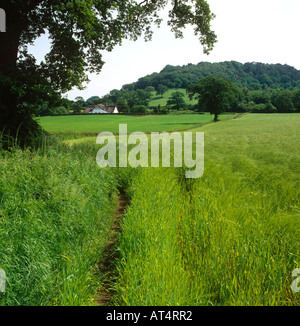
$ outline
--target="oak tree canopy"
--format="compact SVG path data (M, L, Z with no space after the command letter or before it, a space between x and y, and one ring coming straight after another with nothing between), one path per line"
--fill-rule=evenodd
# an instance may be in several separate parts
M34 128L32 121L33 106L44 100L55 101L58 95L67 91L76 86L80 88L87 79L87 72L93 72L100 73L103 63L101 51L106 50L111 51L115 46L121 44L124 39L135 40L143 35L146 40L151 40L153 26L162 24L161 12L169 4L171 5L168 15L168 24L177 37L183 37L183 30L186 26L191 25L203 46L203 51L208 54L213 48L216 41L216 35L211 29L211 22L214 17L206 0L142 0L138 1L130 0L23 0L1 0L1 7L6 11L6 33L0 33L0 130L5 129L11 136L15 137L17 131L25 137L32 133ZM51 43L51 48L42 63L38 64L33 56L28 53L27 46L47 32Z

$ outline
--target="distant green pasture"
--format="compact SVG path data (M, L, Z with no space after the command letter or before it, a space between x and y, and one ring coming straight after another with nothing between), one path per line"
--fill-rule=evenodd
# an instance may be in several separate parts
M181 115L171 115L149 116L135 116L113 115L89 115L51 116L39 118L40 123L45 130L49 132L60 133L64 132L83 133L97 133L103 131L118 132L119 128L119 124L127 124L128 132L140 131L143 132L160 131L183 130L189 129L207 123L213 119L210 114L183 114ZM220 119L231 119L235 114L227 114L220 116Z
M198 101L194 99L192 100L190 100L188 95L185 89L179 88L181 89L170 89L161 96L162 95L153 95L153 96L150 100L149 105L152 106L156 106L160 105L162 106L166 106L168 99L171 97L172 93L179 91L179 92L183 93L184 97L184 100L186 104L190 104L194 105L197 104Z

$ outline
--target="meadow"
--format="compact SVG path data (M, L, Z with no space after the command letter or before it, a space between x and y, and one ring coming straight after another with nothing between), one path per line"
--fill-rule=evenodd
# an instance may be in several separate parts
M12 153L1 152L0 161L0 267L7 273L7 292L0 294L0 305L94 305L106 276L101 274L99 263L104 258L106 245L111 237L118 192L122 189L128 199L128 206L121 220L116 246L118 258L114 263L115 276L110 286L115 291L110 304L117 305L300 305L300 295L291 291L293 269L300 267L300 177L300 153L299 149L300 127L300 114L247 114L233 120L226 116L226 120L209 124L213 117L207 115L192 115L152 117L95 116L81 117L95 121L94 127L90 124L87 131L86 119L80 122L79 117L54 117L41 119L43 126L57 136L50 137L44 147L36 151L22 151L16 148ZM76 139L84 132L117 131L119 123L128 123L128 131L154 131L187 129L205 133L205 158L204 175L199 179L185 179L184 174L185 168L98 168L95 159L98 147L93 136L70 141L71 131ZM64 133L68 128L69 136Z
M149 106L155 107L156 106L161 105L161 107L166 106L168 100L174 92L181 92L184 96L183 98L186 104L190 104L193 105L197 104L197 100L194 99L190 100L188 95L186 91L186 89L182 88L174 89L170 88L172 89L168 89L163 95L164 96L154 94L154 92L152 98L150 99Z
M186 130L212 121L210 114L182 114L180 115L170 115L148 116L132 116L118 115L114 116L110 115L86 115L82 116L78 115L62 116L48 116L39 118L40 123L45 130L51 133L72 133L76 137L76 133L90 134L94 135L102 131L118 132L119 128L119 124L128 124L128 132L132 132L139 131L143 132L160 131ZM231 119L235 114L225 114L220 116L220 119Z
M198 130L205 132L205 170L203 178L191 180L185 179L181 170L157 168L142 169L131 185L131 203L123 220L120 241L121 260L118 265L119 275L115 304L128 305L300 305L300 295L291 291L292 271L300 266L300 218L299 209L300 193L299 176L300 156L299 147L300 115L247 115L235 120L221 122L204 126Z

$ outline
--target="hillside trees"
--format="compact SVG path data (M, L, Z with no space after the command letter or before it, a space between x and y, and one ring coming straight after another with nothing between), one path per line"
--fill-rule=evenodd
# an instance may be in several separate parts
M156 90L157 95L161 95L162 98L164 94L168 89L168 87L164 85L160 84L159 84L156 89Z
M296 88L293 90L277 89L273 89L266 87L263 89L251 90L244 86L241 88L236 86L237 97L224 109L228 112L245 112L262 113L293 112L300 112L300 90ZM185 107L185 103L177 103L176 95L172 94L179 90L175 89L169 89L160 83L156 89L156 95L158 95L164 91L168 91L165 101L159 103L164 106L167 105L168 107L157 109L157 105L159 98L153 94L153 87L148 86L145 90L141 89L132 90L130 87L123 88L113 94L119 94L118 100L120 104L121 111L130 113L130 108L128 105L127 109L123 109L125 103L127 106L129 101L131 108L135 105L141 105L148 106L148 101L153 109L154 108L156 113L169 112L170 109L176 110ZM188 107L193 110L204 112L209 112L209 108L203 101L199 102L198 105L193 104L189 104ZM111 104L114 98L110 93L101 99L108 99ZM143 100L144 94L146 94L148 89L148 96ZM156 101L155 105L151 103L152 100ZM169 69L173 66L167 66L168 71Z
M189 64L182 66L174 66L168 65L160 71L140 78L137 82L129 85L124 85L124 87L134 89L143 89L149 86L153 86L157 89L158 85L163 85L169 88L186 88L191 84L195 84L200 80L211 75L222 78L231 80L237 86L241 88L245 87L250 90L263 90L268 88L275 89L292 89L300 87L300 71L288 65L274 64L266 64L255 62L247 63L243 64L235 61L226 61L217 63L201 62L197 64Z
M178 110L185 108L186 104L184 100L184 95L182 92L178 91L172 93L168 101L167 102L167 106L174 110L180 111Z
M143 34L146 40L150 40L152 35L151 25L161 23L160 10L166 7L168 0L117 0L113 1L103 0L76 1L60 0L1 0L1 7L6 11L6 33L0 33L0 80L1 84L0 93L0 130L16 138L17 131L24 146L26 138L35 139L40 130L33 118L33 111L28 110L29 106L33 107L37 104L51 95L52 99L76 86L82 88L84 83L87 79L87 72L99 73L104 63L102 59L101 51L106 50L110 51L125 38L135 40ZM206 0L171 0L172 7L169 13L169 24L176 37L183 37L182 31L187 24L193 26L206 54L211 51L216 41L216 35L210 28L211 21L214 17ZM28 54L27 45L32 43L40 36L47 32L51 43L51 49L41 64L37 64L36 60Z
M297 112L300 112L300 89L298 90L296 90L293 94L293 104Z
M85 102L83 98L84 97L78 96L74 99L76 100L72 103L72 108L74 113L78 113L83 109L85 105Z
M123 98L125 99L129 107L132 108L137 105L138 106L148 106L149 101L151 97L151 93L146 91L142 89L138 89L138 90L125 93Z
M293 94L291 91L287 90L283 90L276 95L274 97L274 104L278 111L278 112L282 113L286 113L295 111L294 107L293 98Z
M86 100L85 104L88 105L95 105L100 103L100 97L98 96L92 96Z

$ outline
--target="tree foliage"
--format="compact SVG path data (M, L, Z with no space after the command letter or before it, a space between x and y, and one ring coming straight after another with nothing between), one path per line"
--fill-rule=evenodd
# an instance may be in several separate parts
M171 109L176 110L184 109L186 105L185 101L184 100L184 95L183 93L179 91L176 91L172 93L168 101L167 102L167 107L168 105Z
M168 5L168 0L84 0L1 0L1 6L6 12L7 24L5 33L0 33L0 81L1 85L0 96L0 130L6 129L13 135L22 130L25 125L22 121L25 113L30 120L34 112L28 111L27 107L41 104L43 96L50 103L48 96L54 98L76 86L81 89L87 80L87 72L99 73L103 67L102 50L110 51L117 45L121 44L123 39L135 40L143 35L146 41L152 38L152 25L161 25L160 11ZM168 23L177 37L183 37L182 31L188 25L192 25L206 53L211 51L216 41L216 35L210 28L211 21L214 17L206 0L172 0ZM32 44L37 38L47 32L51 43L51 48L40 65L28 52L27 44ZM26 129L24 136L29 133Z
M293 94L291 91L287 90L284 90L275 95L273 100L278 112L282 113L286 113L295 111L293 100Z
M156 91L157 95L161 95L162 98L164 94L168 89L168 87L164 85L160 84L156 87Z
M226 61L217 63L201 62L195 65L189 64L182 66L176 66L168 65L160 71L140 78L137 82L123 86L124 89L143 89L149 86L154 86L158 90L159 85L163 85L168 88L186 88L191 84L195 84L200 80L211 75L222 78L231 80L237 86L241 88L246 88L250 90L263 90L267 88L277 89L278 88L289 89L300 88L300 71L288 65L274 64L266 64L254 62L244 64L234 61Z
M191 99L195 97L203 104L207 107L210 113L214 115L214 120L217 121L220 114L229 109L232 102L238 98L239 92L236 86L230 81L217 77L211 76L203 79L196 84L191 85L186 89Z

